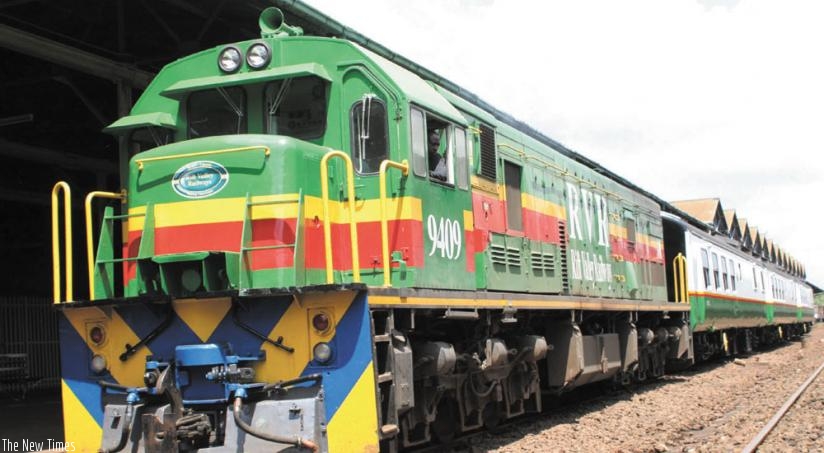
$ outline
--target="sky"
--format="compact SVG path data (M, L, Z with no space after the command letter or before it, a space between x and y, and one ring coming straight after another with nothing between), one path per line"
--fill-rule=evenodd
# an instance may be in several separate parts
M821 223L824 199L824 45L824 2L787 0L577 0L573 1L477 0L305 0L308 4L375 41L471 91L493 105L667 201L719 197L725 210L731 208L806 266L809 281L824 288L824 236Z

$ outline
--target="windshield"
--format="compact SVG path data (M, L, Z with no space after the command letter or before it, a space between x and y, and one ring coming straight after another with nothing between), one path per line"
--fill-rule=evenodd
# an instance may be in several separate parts
M129 138L129 150L131 155L171 143L173 140L174 134L172 130L166 128L154 126L138 128L132 132Z
M239 87L232 87L226 88L220 87L218 88L195 92L190 95L187 102L188 132L189 138L196 138L219 135L225 135L245 133L247 128L246 107L246 99L244 90Z
M317 77L311 77L290 78L273 82L266 85L265 90L265 109L266 133L291 136L297 138L306 139L319 138L324 134L326 125L327 105L327 82Z

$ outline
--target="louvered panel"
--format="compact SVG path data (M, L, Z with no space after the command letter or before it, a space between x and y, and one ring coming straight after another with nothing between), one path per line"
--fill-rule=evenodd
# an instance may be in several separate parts
M507 252L505 246L492 243L489 245L490 255L490 259L492 263L496 264L507 265Z
M543 272L554 273L555 269L555 258L554 254L550 253L543 253L539 251L535 251L531 253L531 262L533 271L539 272Z
M479 128L481 132L480 139L480 175L496 182L497 172L495 142L495 130L485 125L481 124Z
M520 249L515 247L506 247L506 257L507 261L510 266L519 267L521 266L521 256Z

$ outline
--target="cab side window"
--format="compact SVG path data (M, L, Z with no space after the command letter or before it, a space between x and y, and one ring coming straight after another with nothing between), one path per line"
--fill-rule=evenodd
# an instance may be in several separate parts
M371 95L366 95L362 100L355 103L351 110L350 120L351 140L351 147L353 154L355 171L359 174L373 174L378 172L382 161L388 158L388 140L386 107L382 101Z
M457 128L452 124L433 115L412 107L410 118L410 125L413 173L418 176L428 177L430 181L451 186L457 185L463 189L468 188L468 169L466 132L461 128Z

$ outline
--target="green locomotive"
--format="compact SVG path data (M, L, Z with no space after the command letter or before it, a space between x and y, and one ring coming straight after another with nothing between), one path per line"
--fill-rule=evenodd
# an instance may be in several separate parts
M429 73L376 47L371 50L347 39L303 36L301 28L287 25L280 10L268 8L260 16L261 38L207 50L169 64L157 76L128 115L107 128L132 146L127 187L120 193L93 192L87 199L89 237L99 228L97 244L89 249L90 300L73 300L71 288L62 293L59 247L55 248L55 300L60 309L65 435L82 451L270 451L295 447L326 451L390 451L449 439L462 432L494 426L506 419L541 409L541 392L562 392L591 382L613 380L626 383L662 375L669 366L687 366L694 361L689 299L668 297L673 287L686 287L686 273L670 280L662 211L672 207L446 82L428 80ZM754 326L788 322L800 334L809 321L805 310L799 317L766 319ZM101 219L91 222L96 198L114 199Z

